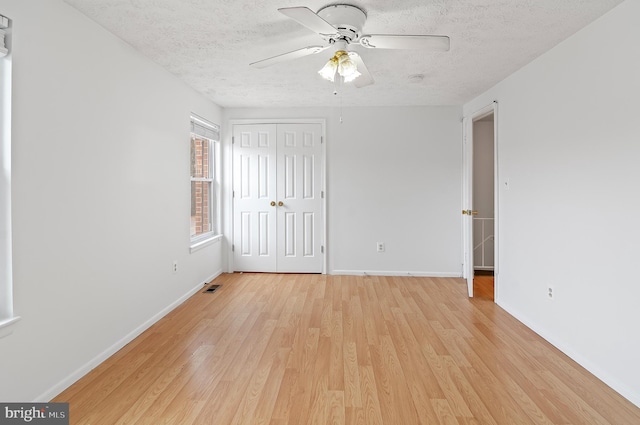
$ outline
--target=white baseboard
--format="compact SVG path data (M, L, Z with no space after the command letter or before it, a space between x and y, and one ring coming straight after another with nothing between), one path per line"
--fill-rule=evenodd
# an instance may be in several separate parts
M447 277L460 278L462 274L455 272L436 272L414 271L389 271L367 270L333 270L328 274L335 275L353 275L364 276L368 275L373 276L401 276L408 277L406 276L415 277Z
M202 284L202 286L206 285L219 276L223 273L223 270L221 269L206 279Z
M118 351L141 334L166 315L203 288L203 286L222 274L222 270L220 270L193 288L142 324L128 334L67 377L36 398L33 402L48 402L55 397Z
M497 304L515 318L573 360L599 379L622 396L638 407L640 407L640 394L639 392L620 382L615 378L598 367L578 353L564 344L544 330L535 325L534 322L519 314L516 309L503 302L497 302Z

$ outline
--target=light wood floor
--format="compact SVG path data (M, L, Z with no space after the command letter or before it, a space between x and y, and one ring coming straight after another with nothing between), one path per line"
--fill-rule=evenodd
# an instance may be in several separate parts
M631 404L488 300L468 299L463 279L250 274L234 274L220 276L215 283L224 285L214 294L198 293L55 399L70 402L71 424L206 424L210 425L243 424L298 425L311 424L431 424L435 425L540 424L640 424L640 410Z
M474 277L474 297L479 298L485 299L493 301L494 299L494 275L486 275L476 274Z

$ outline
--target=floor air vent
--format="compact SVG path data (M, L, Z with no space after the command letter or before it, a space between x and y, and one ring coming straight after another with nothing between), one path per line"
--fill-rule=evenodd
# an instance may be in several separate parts
M203 292L205 293L212 293L216 291L222 285L212 285Z

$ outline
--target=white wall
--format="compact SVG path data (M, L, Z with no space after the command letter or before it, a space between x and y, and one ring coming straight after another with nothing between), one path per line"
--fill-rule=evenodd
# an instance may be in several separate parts
M464 107L465 117L496 99L498 103L499 180L510 180L510 190L501 189L499 195L500 238L498 303L640 407L640 342L638 327L640 323L640 283L637 272L640 224L635 213L640 207L638 192L640 152L638 117L640 93L640 57L638 53L640 2L628 0ZM547 285L555 286L555 300L546 300Z
M325 118L327 122L327 211L328 235L327 248L329 273L343 273L420 274L436 276L461 276L460 220L461 196L461 107L372 108L345 108L342 114L344 123L339 123L338 109L322 108L296 109L225 109L225 123L232 119L265 118ZM377 241L385 242L385 253L376 253Z
M191 111L216 123L221 121L221 109L199 95L165 71L140 56L133 49L59 0L2 0L0 13L13 19L13 241L15 314L22 317L9 336L0 339L0 401L48 400L181 299L221 270L219 243L189 255L189 116ZM172 260L178 260L179 272L171 273Z

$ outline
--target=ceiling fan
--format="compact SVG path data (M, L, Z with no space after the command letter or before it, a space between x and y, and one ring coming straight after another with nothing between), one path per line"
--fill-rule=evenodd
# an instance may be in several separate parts
M367 18L366 12L355 6L347 4L333 4L322 8L316 13L306 7L291 7L277 9L283 14L315 32L325 41L325 45L313 45L255 62L249 65L258 68L262 68L286 61L310 55L319 53L331 47L335 48L335 53L318 73L329 81L346 82L352 81L356 87L363 87L374 83L373 78L367 69L361 57L358 53L349 50L350 46L354 44L370 49L420 49L432 51L447 51L451 48L449 36L435 35L363 34L362 30Z

